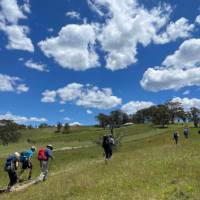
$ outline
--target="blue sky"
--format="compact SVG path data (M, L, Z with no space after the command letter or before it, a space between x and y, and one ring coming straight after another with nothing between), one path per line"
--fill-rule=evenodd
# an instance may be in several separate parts
M154 0L125 0L121 2L116 0L64 0L54 1L24 0L0 0L0 118L12 119L19 123L34 124L45 122L53 124L59 121L72 123L77 122L87 125L96 123L95 116L100 112L107 113L115 109L121 109L129 114L133 114L139 109L147 107L154 104L163 103L170 99L181 102L186 110L193 106L200 108L200 97L199 93L200 79L200 28L200 2L196 0L187 1L179 0L168 0L164 1Z

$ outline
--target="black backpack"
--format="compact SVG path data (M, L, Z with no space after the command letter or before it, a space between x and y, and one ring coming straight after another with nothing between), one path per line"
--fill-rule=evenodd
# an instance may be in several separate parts
M109 137L107 136L103 136L103 141L102 146L104 147L108 145L109 145Z

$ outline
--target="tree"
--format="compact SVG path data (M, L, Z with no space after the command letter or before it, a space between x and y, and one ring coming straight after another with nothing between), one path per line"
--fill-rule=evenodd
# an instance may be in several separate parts
M17 142L21 135L20 131L19 133L18 125L14 122L11 120L0 120L0 141L3 145L7 145L11 142Z
M125 113L123 113L122 116L122 122L123 124L127 123L131 121L130 118L130 116Z
M40 128L45 128L49 127L47 123L42 123L37 127Z
M183 109L179 110L179 111L177 115L178 118L179 116L180 120L181 118L184 123L186 122L186 121L191 119L191 113L189 112L185 112L184 109Z
M170 121L173 125L175 122L176 117L179 117L180 113L182 112L183 115L183 109L180 102L171 101L171 100L167 102L166 105L166 107L167 105L169 109L169 113Z
M112 111L110 114L110 125L114 127L120 127L123 123L124 113L120 110L114 110L116 111Z
M29 129L33 129L33 126L32 125L28 125L27 128Z
M107 125L108 127L109 123L110 125L109 116L102 113L100 113L97 117L96 115L96 119L99 123L99 126L105 129Z
M160 104L162 105L159 105L156 107L152 117L152 121L154 124L161 125L162 129L163 127L164 129L165 125L169 124L170 118L170 111L168 107L169 106L164 105Z
M70 125L67 123L65 123L62 133L66 134L70 133Z
M57 128L56 132L59 133L60 133L62 128L62 125L59 121L57 124Z
M192 107L190 110L192 117L193 123L194 121L194 126L197 127L198 127L199 120L200 110L200 109L196 108L197 107Z
M141 124L145 123L145 122L148 117L148 113L147 115L148 111L147 109L140 109L142 110L138 110L136 113L136 114L133 115L133 119L132 117L134 123L143 123Z

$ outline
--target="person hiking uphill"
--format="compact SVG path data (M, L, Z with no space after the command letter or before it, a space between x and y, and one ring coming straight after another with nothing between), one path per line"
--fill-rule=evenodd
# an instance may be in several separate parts
M25 151L20 154L20 161L22 165L22 167L19 178L20 181L20 178L25 170L29 169L28 181L29 179L30 181L32 174L32 169L33 167L32 162L32 158L34 154L35 150L36 152L36 147L34 146L32 146L29 150Z
M49 144L49 145L46 146L46 149L43 148L39 150L38 155L38 159L40 162L40 166L41 170L40 179L41 180L45 181L47 179L48 173L49 161L50 157L52 159L54 159L53 154L52 156L53 146Z
M179 135L178 131L175 131L173 135L173 139L174 139L176 144L178 144L179 136Z
M184 129L183 133L186 139L188 139L189 135L189 127L187 125Z
M102 137L104 138L103 139L102 146L104 150L105 156L105 163L109 162L108 161L112 156L112 149L115 142L114 143L114 139L112 135L106 135Z
M19 160L20 154L17 152L16 152L13 154L8 156L6 160L5 166L4 170L8 173L9 179L9 183L7 189L9 191L11 191L11 188L17 183L18 179L17 175L17 171L19 164Z

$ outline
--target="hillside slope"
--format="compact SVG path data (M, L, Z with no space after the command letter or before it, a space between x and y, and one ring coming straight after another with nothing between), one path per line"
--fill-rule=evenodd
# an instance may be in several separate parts
M191 138L187 141L181 136L180 144L176 146L172 140L171 134L174 129L182 129L182 127L173 126L167 129L156 129L147 125L143 126L139 125L116 130L125 134L121 145L117 152L115 152L112 161L107 165L105 165L102 156L102 151L101 147L94 144L87 148L79 149L71 151L61 151L55 153L56 160L51 163L50 169L51 175L47 181L33 186L22 192L1 195L0 199L8 200L12 200L16 199L16 194L22 200L28 199L47 200L55 199L60 200L72 199L77 200L81 199L90 200L108 200L112 199L127 200L127 199L156 200L168 199L170 200L187 199L198 200L200 192L200 180L199 176L200 172L200 160L199 149L200 135L197 134L197 129L191 129ZM35 159L35 164L36 168L34 174L35 177L40 172ZM103 132L94 135L98 138ZM84 141L84 134L80 139ZM90 138L87 134L86 139Z

